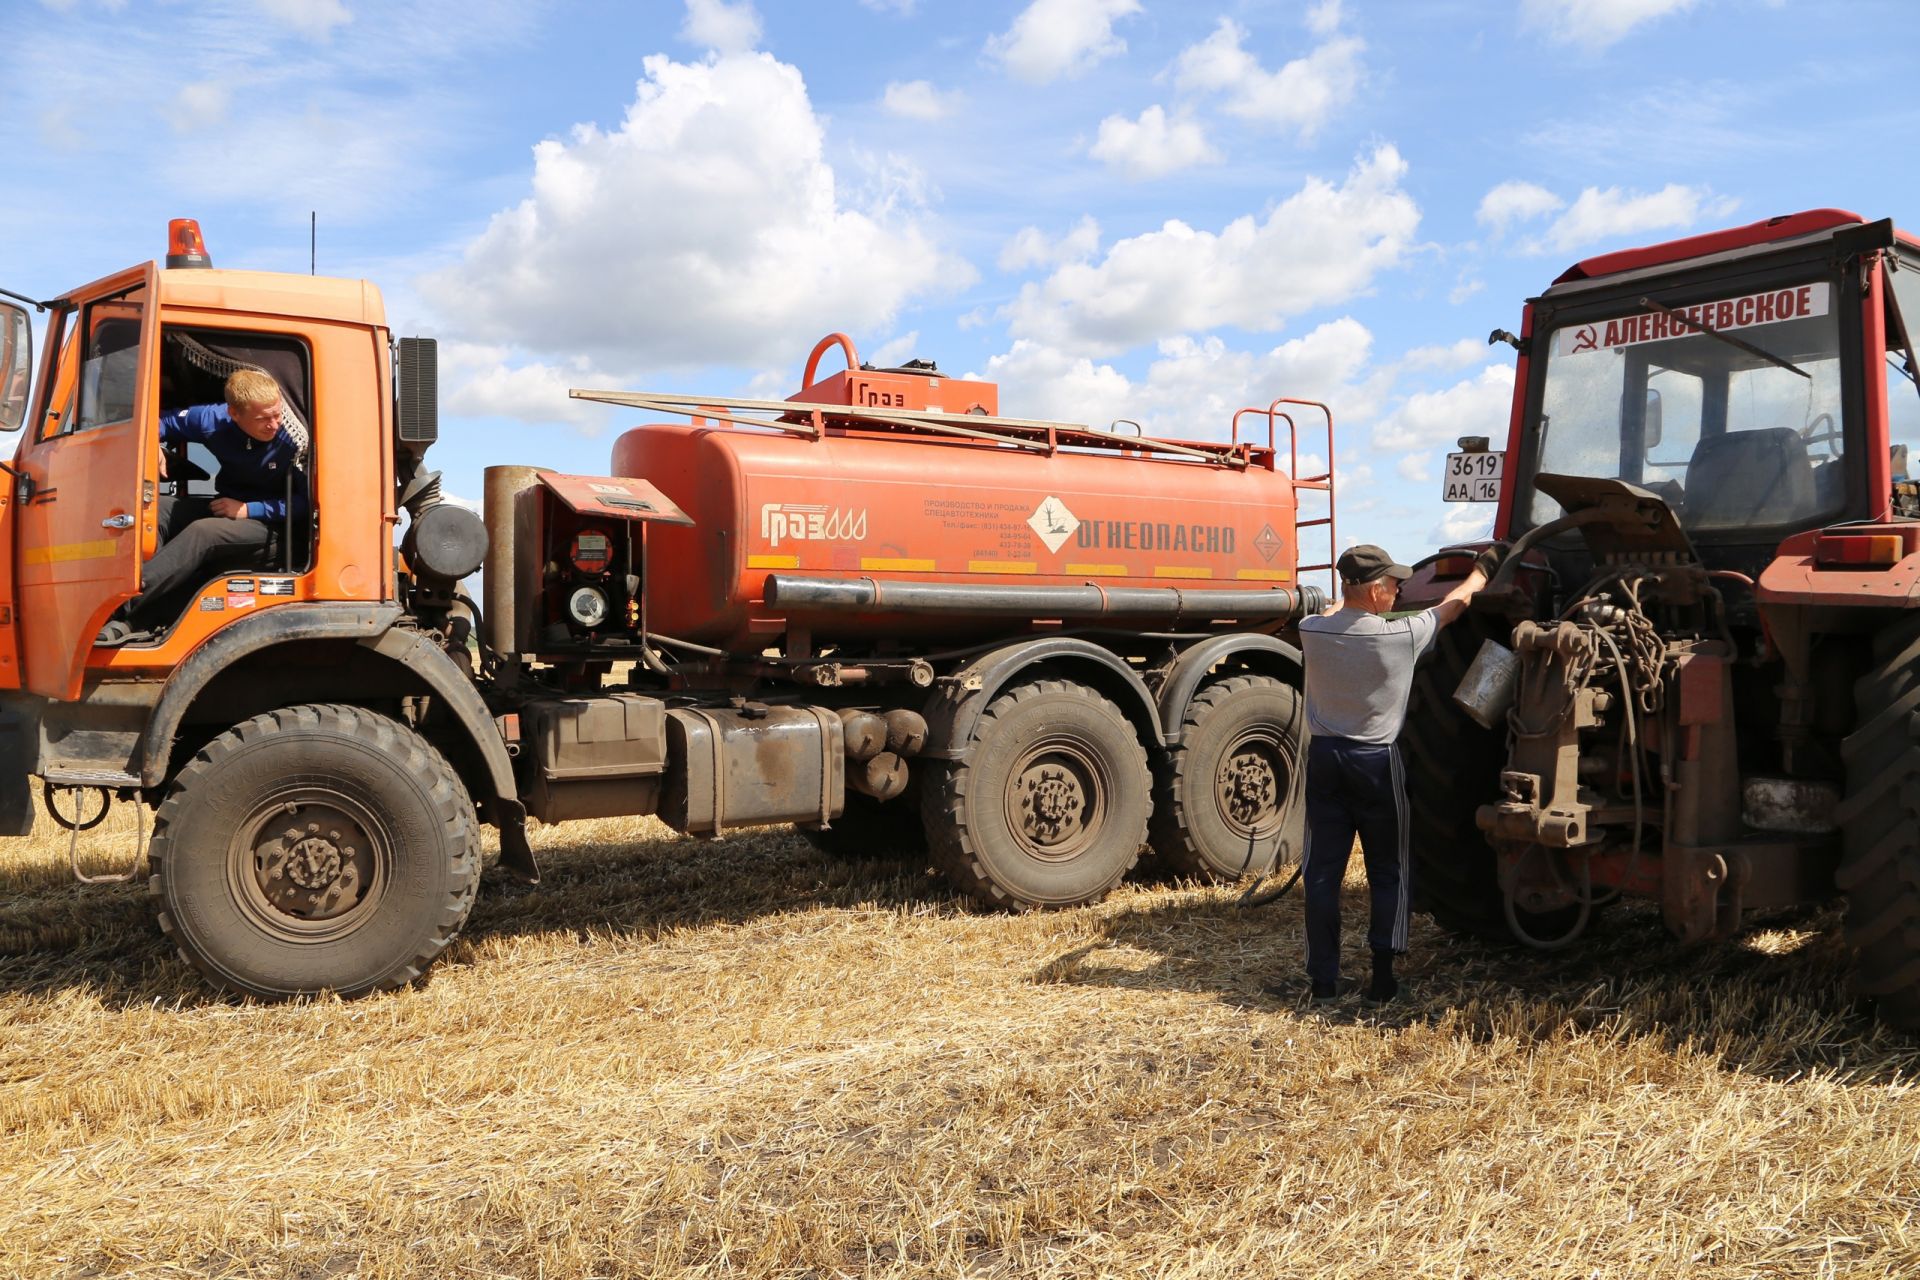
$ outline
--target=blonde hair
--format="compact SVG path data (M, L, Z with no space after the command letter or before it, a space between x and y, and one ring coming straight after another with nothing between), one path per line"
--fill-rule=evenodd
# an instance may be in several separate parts
M237 370L228 377L225 384L225 399L227 404L234 407L271 404L281 399L281 388L272 376L259 369L243 368Z

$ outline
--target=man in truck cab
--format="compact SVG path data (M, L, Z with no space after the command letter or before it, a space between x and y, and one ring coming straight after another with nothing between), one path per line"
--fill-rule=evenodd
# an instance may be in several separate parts
M213 498L190 496L183 492L160 499L158 551L144 566L140 592L102 632L98 643L116 645L165 625L177 615L185 593L202 584L208 572L263 564L277 533L284 535L290 516L298 524L305 510L288 511L290 490L295 508L304 508L305 484L297 477L290 489L289 477L303 470L308 441L304 428L283 412L280 386L270 374L247 367L233 372L225 382L225 403L194 406L161 414L162 475L166 449L201 444L219 465Z

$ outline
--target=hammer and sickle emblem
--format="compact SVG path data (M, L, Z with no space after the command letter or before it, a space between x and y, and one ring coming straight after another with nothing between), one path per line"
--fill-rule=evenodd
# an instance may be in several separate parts
M1593 325L1583 326L1575 332L1572 353L1580 353L1598 350L1598 334L1596 329Z

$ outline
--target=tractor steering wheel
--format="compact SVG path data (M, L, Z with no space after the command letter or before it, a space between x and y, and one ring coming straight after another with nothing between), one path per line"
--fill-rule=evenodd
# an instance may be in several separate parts
M1840 450L1835 443L1841 440L1843 433L1837 426L1831 413L1822 412L1800 431L1801 438L1809 448L1816 444L1825 443L1828 447L1828 457L1839 457Z

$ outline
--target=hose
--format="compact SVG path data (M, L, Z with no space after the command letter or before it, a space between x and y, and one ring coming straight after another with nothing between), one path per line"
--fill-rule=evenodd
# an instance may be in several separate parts
M1273 867L1279 867L1283 851L1289 846L1286 838L1287 816L1293 812L1303 789L1307 763L1304 736L1301 732L1305 702L1303 689L1296 701L1288 728L1288 739L1300 745L1281 809L1282 819L1275 840ZM1245 910L1269 905L1285 896L1302 879L1305 861L1302 857L1289 878L1277 889L1259 893L1260 885L1272 872L1263 873L1242 895L1236 904ZM1244 876L1251 865L1255 855L1255 835L1249 831L1247 855L1239 874Z

